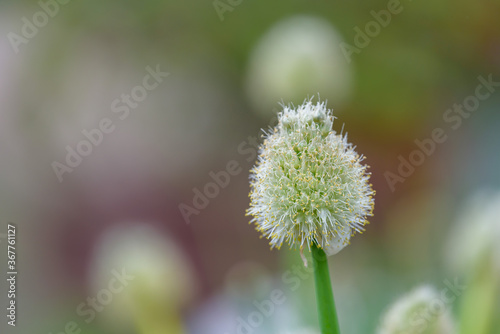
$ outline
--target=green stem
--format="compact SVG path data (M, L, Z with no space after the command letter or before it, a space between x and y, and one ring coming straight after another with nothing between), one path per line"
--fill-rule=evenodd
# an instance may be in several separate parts
M334 300L328 265L327 257L324 251L315 244L312 248L315 282L319 321L322 334L340 334L339 325Z

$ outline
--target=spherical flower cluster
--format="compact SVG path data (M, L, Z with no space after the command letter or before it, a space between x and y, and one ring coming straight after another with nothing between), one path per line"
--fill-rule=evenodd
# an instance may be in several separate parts
M364 158L356 153L353 146L347 142L347 137L332 130L334 118L323 101L313 104L312 100L307 100L295 110L286 106L278 116L278 126L267 134L257 163L252 171L249 215L253 216L252 222L256 224L257 230L270 240L270 245L279 249L286 242L291 248L309 246L315 243L330 255L338 252L348 243L351 236L356 232L362 232L367 223L366 216L371 216L374 204L373 197L374 193L369 182L368 166L361 164Z

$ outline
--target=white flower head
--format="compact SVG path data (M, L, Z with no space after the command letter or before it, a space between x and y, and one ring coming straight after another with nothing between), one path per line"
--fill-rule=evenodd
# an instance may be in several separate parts
M380 326L378 330L378 334L452 334L456 333L455 325L451 314L447 306L441 296L435 288L431 286L424 285L417 288L393 304L383 318Z
M364 157L357 154L345 135L339 134L332 130L334 118L323 101L315 104L309 99L296 109L284 106L282 111L278 116L278 124L274 130L267 133L257 164L252 171L249 215L253 216L252 222L256 223L256 229L269 239L271 247L280 248L284 242L292 248L308 246L315 243L330 255L335 254L348 244L351 236L356 232L362 232L367 223L366 217L372 215L374 203L374 192L369 181L368 166L362 164Z

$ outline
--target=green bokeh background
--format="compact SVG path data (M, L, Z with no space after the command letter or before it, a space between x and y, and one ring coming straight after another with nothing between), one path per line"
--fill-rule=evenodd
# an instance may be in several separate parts
M261 128L268 127L280 105L266 117L254 108L245 91L247 64L257 43L275 23L298 14L327 19L346 43L354 44L355 30L373 19L369 11L386 9L388 1L242 1L220 19L212 1L76 1L61 6L59 13L15 55L6 34L21 31L22 19L41 9L36 1L0 1L0 215L0 223L15 222L19 227L19 319L15 330L0 322L1 333L55 333L76 316L73 309L90 295L89 268L96 241L109 227L126 221L151 225L175 241L192 266L197 283L195 296L175 312L188 333L235 333L235 319L254 311L253 301L267 298L274 287L284 290L288 301L254 333L280 333L295 326L317 327L313 278L304 279L295 292L281 278L294 265L303 265L297 251L271 251L246 218L249 171L253 163L237 150L252 135L260 142ZM373 185L377 192L374 217L364 234L355 236L351 245L330 260L342 333L374 333L384 311L399 296L425 282L442 289L446 280L468 279L450 270L445 258L447 240L463 204L479 188L499 189L500 93L495 91L455 132L442 119L446 110L475 92L479 76L500 79L500 2L495 0L402 1L403 10L359 53L352 56L353 89L350 98L341 108L331 105L337 115L336 131L344 130L371 167ZM100 118L111 117L110 102L142 81L145 67L159 64L171 76L121 124L60 184L55 176L50 163L64 160L66 145L75 146L83 130L96 127ZM398 183L393 193L383 173L397 171L399 154L406 158L416 147L413 140L427 138L439 126L450 136L404 183ZM243 170L187 225L179 210L179 203L191 203L196 189L211 181L209 173L224 170L230 160L236 160ZM83 327L83 333L109 333L109 329L99 320ZM456 317L460 315L460 296L451 307ZM483 334L498 334L499 322ZM500 314L497 295L494 315ZM126 333L138 333L133 327Z

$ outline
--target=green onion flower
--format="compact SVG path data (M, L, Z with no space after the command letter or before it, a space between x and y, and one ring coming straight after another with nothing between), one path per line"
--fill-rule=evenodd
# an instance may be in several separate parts
M260 153L258 163L252 171L249 215L253 216L252 222L256 224L256 229L269 239L271 247L280 248L285 242L292 248L301 248L315 244L329 255L336 253L349 243L350 237L356 232L362 232L367 222L366 217L372 215L374 203L374 192L369 181L368 166L362 164L364 157L357 154L354 147L347 140L347 135L333 131L332 127L335 118L322 101L315 104L307 99L303 104L295 109L284 106L283 110L278 116L278 124L274 130L268 132Z

